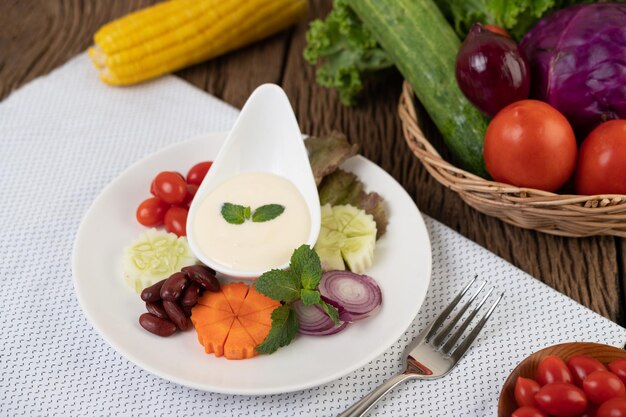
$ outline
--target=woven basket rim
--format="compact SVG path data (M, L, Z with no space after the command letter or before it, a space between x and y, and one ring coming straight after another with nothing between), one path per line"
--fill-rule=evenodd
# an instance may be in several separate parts
M591 200L612 200L616 198L622 200L626 200L626 195L622 194L600 194L590 195L568 194L560 194L533 188L521 187L484 178L456 166L443 158L431 144L432 149L428 150L438 158L439 165L445 168L458 173L468 178L474 179L486 186L501 189L507 189L507 193L523 194L534 195L551 198L557 197L561 200L570 200L574 203ZM413 90L409 82L404 79L403 86L402 98L413 98L414 94ZM547 202L547 199L541 202ZM409 97L405 96L409 93Z
M415 97L411 85L405 80L403 85L398 107L398 111L405 139L410 149L433 178L440 183L455 192L469 205L479 211L519 227L536 230L546 233L564 236L579 237L597 235L610 235L626 237L626 194L598 194L594 195L560 194L527 187L520 187L480 177L454 165L443 158L425 136L420 128L414 101Z

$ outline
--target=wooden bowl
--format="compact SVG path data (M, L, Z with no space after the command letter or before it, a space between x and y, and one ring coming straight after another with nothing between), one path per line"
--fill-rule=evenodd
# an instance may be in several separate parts
M551 346L538 351L532 354L519 363L506 380L502 388L499 399L498 408L498 417L510 417L512 412L517 408L514 396L514 387L518 377L535 378L535 371L540 361L544 358L550 355L558 356L566 362L571 356L578 355L587 355L595 358L605 365L617 359L626 358L626 350L602 344L582 342L566 343Z

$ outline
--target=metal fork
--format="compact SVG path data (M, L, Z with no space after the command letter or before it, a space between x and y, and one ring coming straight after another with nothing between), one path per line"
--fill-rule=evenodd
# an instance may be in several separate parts
M439 333L438 329L443 325L471 287L476 281L477 277L474 278L452 301L428 327L423 330L406 348L403 357L403 371L392 377L338 416L341 417L356 417L365 415L380 399L398 384L409 379L436 379L449 373L461 359L474 341L502 298L504 293L499 295L469 334L453 349L491 294L495 288L490 288L478 304L461 324L457 330L453 332L455 326L485 287L484 282Z

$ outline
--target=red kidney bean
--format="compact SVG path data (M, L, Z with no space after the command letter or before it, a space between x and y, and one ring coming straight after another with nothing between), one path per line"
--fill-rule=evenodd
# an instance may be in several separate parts
M162 337L166 337L171 335L176 332L176 326L171 322L158 317L150 313L143 313L139 318L139 322L142 327L146 330L154 334Z
M160 295L163 300L172 301L176 301L180 297L188 282L187 276L184 273L178 272L170 276L165 282L161 288Z
M174 302L166 300L163 301L163 306L169 317L172 322L181 330L187 330L189 327L189 321L186 316L184 312L180 306Z
M185 306L192 307L197 303L199 297L200 289L199 285L195 282L192 282L185 290L180 300L181 306Z
M183 306L181 307L186 317L191 317L192 311L192 307L188 306Z
M156 283L151 286L146 288L142 291L140 296L143 301L147 302L151 302L153 303L161 300L160 292L162 287L166 280L166 278Z
M209 291L215 292L219 291L220 287L219 281L217 279L214 271L207 267L200 265L193 265L191 266L185 267L181 270L194 282L195 282L202 288Z
M155 303L147 302L146 304L146 308L148 312L162 319L164 319L169 320L168 316L165 310L162 305L162 301L161 303L160 301Z

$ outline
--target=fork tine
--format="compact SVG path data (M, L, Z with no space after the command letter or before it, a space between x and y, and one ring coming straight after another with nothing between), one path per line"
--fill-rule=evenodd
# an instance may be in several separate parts
M449 336L457 322L458 322L479 294L483 289L487 283L482 283L479 288L463 306L460 310L454 317L435 338L432 345L438 348L442 345L446 338Z
M444 354L448 354L462 335L489 297L492 293L495 287L491 287L483 298L461 325L457 331L450 338L445 344L441 350Z
M483 327L497 307L498 303L503 299L504 293L501 293L497 300L493 304L474 328L466 337L460 345L452 352L450 356L456 361L460 360L469 348L473 342L480 332Z
M475 275L474 277L466 286L451 302L439 315L436 319L431 325L424 339L424 340L428 341L432 337L436 331L443 323L452 311L458 304L462 298L477 279L478 275Z

